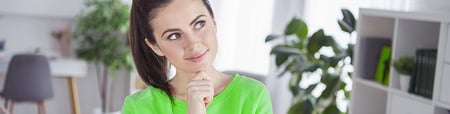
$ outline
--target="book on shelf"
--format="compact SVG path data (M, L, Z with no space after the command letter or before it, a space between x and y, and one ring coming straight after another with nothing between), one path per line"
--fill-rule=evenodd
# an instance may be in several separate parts
M391 55L391 47L389 46L383 46L381 49L378 59L379 59L378 62L376 71L375 80L379 83L383 84L387 86L389 85L389 78Z
M418 87L417 87L420 80L418 76L417 75L421 73L419 69L420 69L421 65L419 64L423 63L421 61L422 58L418 55L421 55L421 52L420 51L416 51L415 56L415 60L414 65L413 72L411 76L410 86L409 91L411 93L416 93L418 91Z
M427 94L428 98L432 98L433 93L434 81L436 65L437 57L437 50L433 50L435 51L430 51L428 55L427 53L429 59L428 64L428 72L430 79L429 77L427 81L428 83L426 88L429 88L425 91L427 91Z
M377 69L378 67L379 59L383 46L391 46L391 42L392 42L390 38L382 38L372 37L369 37L365 38L361 38L359 43L361 51L360 49L360 51L362 60L358 61L362 63L361 67L360 74L356 74L358 75L365 79L371 80L375 80L376 76Z
M413 73L411 79L409 92L412 93L428 98L432 98L433 89L435 73L437 54L437 50L435 49L418 49L417 51L416 49L415 60L415 64Z

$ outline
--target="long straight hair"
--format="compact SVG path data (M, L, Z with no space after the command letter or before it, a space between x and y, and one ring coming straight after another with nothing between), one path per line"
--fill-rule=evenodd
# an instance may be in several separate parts
M168 5L173 0L133 0L130 16L130 23L129 40L130 46L135 64L140 77L148 85L163 90L169 97L173 102L173 92L171 87L168 82L168 62L165 56L158 56L151 48L146 45L145 40L146 39L153 44L157 44L154 35L153 36L154 29L152 25L152 21L157 15L159 9ZM211 7L208 0L202 0L203 5L205 6L211 16L214 17Z

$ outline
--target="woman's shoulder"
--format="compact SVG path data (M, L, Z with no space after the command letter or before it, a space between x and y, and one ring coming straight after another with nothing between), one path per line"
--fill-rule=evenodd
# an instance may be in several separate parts
M262 90L263 88L263 91L266 87L263 83L255 79L248 77L244 75L241 75L238 73L234 75L234 78L238 78L236 80L236 86L245 90Z
M159 89L151 86L147 86L147 87L141 90L139 90L139 91L128 96L127 97L126 99L129 100L136 101L134 102L143 101L152 101L152 99L158 99L162 97L166 97L164 93Z
M161 90L157 88L150 86L146 87L146 88L126 97L123 106L122 111L123 109L124 114L162 114L167 113L167 111L171 110L171 103L169 97Z

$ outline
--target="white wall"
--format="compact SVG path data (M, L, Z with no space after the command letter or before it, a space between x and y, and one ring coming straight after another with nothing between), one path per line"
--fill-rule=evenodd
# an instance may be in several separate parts
M79 12L79 9L82 4L83 0L0 0L0 14L17 15L27 15L43 17L71 18L74 17L77 12Z
M426 10L435 11L448 12L446 13L450 12L450 0L411 0L409 4L410 9L419 10Z
M16 53L29 52L36 48L40 48L45 53L49 55L56 55L54 46L55 40L51 37L51 32L55 30L64 28L70 25L75 25L75 20L74 16L78 13L82 4L82 0L36 0L0 0L0 39L6 40L5 51L4 53ZM78 96L79 96L80 108L82 114L89 114L93 113L94 109L100 107L100 99L98 94L97 79L92 65L89 65L87 77L77 78ZM71 105L67 79L63 78L53 78L54 98L47 100L46 106L47 110L47 114L71 114ZM121 108L124 97L129 94L129 73L125 71L118 72L111 91L111 101L113 105L110 107L114 110L120 110ZM15 107L14 114L30 114L37 113L37 107L35 104L25 103L18 103ZM0 88L3 88L4 76L0 76ZM3 105L3 98L1 101Z

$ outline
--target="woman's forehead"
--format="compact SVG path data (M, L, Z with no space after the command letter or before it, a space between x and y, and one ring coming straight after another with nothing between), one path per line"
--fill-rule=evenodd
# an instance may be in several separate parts
M174 0L166 6L158 10L156 17L152 20L152 25L159 27L166 28L174 27L182 25L187 25L194 19L199 15L205 15L209 16L209 14L207 10L204 5L203 5L201 0Z

